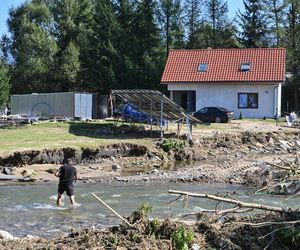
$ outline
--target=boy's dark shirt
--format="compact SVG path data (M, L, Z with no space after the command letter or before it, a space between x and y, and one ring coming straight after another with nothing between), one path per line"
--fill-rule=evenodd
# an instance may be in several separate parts
M59 174L60 172L59 182L60 186L61 184L66 185L64 184L69 185L73 184L74 178L75 180L76 169L75 167L71 165L66 164L60 167L60 169Z

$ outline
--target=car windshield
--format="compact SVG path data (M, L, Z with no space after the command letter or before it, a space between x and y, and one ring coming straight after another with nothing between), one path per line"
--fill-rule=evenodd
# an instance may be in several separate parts
M222 107L218 107L219 110L223 111L228 112L228 110Z

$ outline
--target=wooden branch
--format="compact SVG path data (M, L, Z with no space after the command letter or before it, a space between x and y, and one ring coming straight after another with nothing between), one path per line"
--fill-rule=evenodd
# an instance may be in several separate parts
M288 170L288 171L292 169L290 167L286 167L278 165L273 163L267 162L262 162L264 163L274 167L276 167L283 170Z
M284 208L265 205L260 204L243 202L238 200L231 199L220 197L214 195L197 193L193 193L181 191L173 190L169 190L169 193L173 194L182 195L187 195L191 197L205 198L208 199L225 202L227 203L234 204L239 207L258 209L264 210L277 212L294 213L300 213L299 209Z
M255 195L260 192L266 190L271 186L268 185L266 186L265 186L261 188L254 192L254 196Z
M258 238L259 239L263 239L273 234L278 231L285 229L291 228L292 226L293 225L289 225L289 226L278 228L265 235Z
M238 224L248 225L254 227L261 227L274 225L291 224L295 224L300 223L300 220L295 220L297 221L289 221L273 222L265 222L257 223L241 222L234 222Z
M300 171L295 168L296 167L291 166L291 164L287 162L282 159L281 159L282 161L289 165L289 167L281 166L273 163L267 162L262 162L264 163L274 167L276 167L283 170L290 171L295 171L296 174L299 174L300 172Z
M297 192L297 193L285 199L285 201L290 200L290 199L295 197L300 196L300 192Z
M132 227L132 226L124 217L119 214L113 209L102 200L96 195L93 193L90 194L95 197L98 201L111 211L113 213L130 227Z

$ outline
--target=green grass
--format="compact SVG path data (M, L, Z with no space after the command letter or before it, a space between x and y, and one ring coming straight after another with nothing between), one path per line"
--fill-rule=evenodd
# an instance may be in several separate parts
M132 143L149 147L151 147L152 143L151 139L143 138L139 138L138 135L130 134L127 136L122 135L120 131L111 123L107 122L67 122L61 123L46 122L37 124L27 125L5 129L0 129L0 155L5 155L15 151L32 150L54 148L71 147L75 148L104 146L109 144L120 143Z

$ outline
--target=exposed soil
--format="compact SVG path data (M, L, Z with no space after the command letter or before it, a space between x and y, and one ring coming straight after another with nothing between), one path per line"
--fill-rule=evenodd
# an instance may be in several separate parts
M18 178L34 172L32 177L40 181L56 181L53 173L66 158L72 158L76 162L81 181L89 182L187 182L234 183L261 187L275 180L283 180L287 177L291 177L289 172L273 166L291 166L295 169L299 169L300 145L300 130L279 130L270 132L252 132L246 131L233 134L223 134L217 133L209 137L198 137L191 143L170 138L166 141L153 141L156 145L156 152L150 151L145 147L131 144L119 144L101 148L76 150L71 148L66 148L59 150L50 150L17 152L0 160L0 165L10 167ZM182 147L171 146L165 151L163 145L170 142L185 143ZM111 169L114 164L120 165L118 169Z

